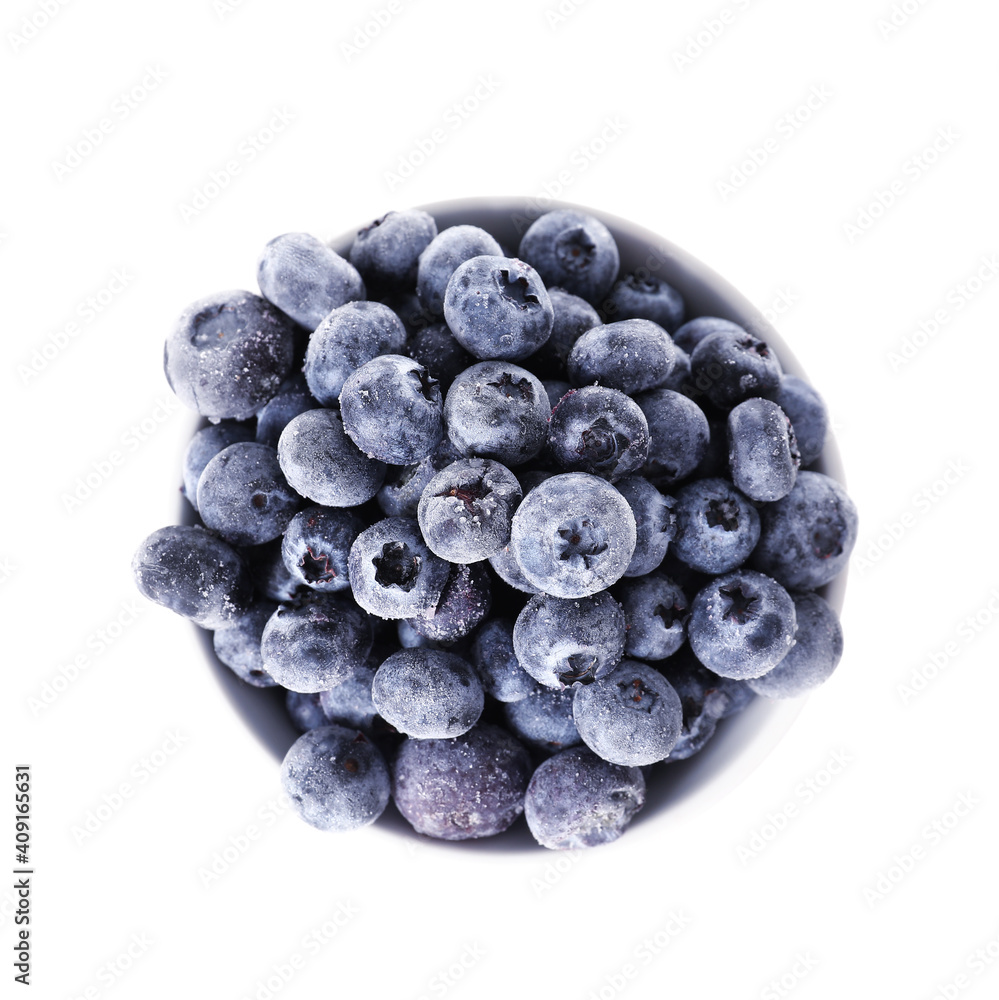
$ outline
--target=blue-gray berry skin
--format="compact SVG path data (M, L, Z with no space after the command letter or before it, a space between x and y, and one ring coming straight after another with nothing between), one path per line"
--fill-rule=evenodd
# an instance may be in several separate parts
M546 342L552 330L554 311L546 289L534 268L517 259L498 256L480 256L467 260L458 266L448 282L444 302L445 319L455 338L466 350L477 358L519 360L530 356Z
M450 564L432 553L423 541L416 519L387 518L377 522L359 534L351 548L348 561L350 582L354 597L358 604L370 613L384 619L411 618L436 607L449 576Z
M566 381L559 379L543 379L542 384L547 395L550 407L553 411L562 398L568 393L574 391L572 386Z
M387 517L417 517L418 505L426 486L432 478L448 466L462 457L446 436L429 455L416 464L392 469L377 495L378 505Z
M789 593L772 578L751 570L741 569L715 578L694 597L687 625L688 637L693 652L704 665L720 676L741 680L758 677L773 669L787 654L793 644L796 625L795 608Z
M443 230L432 240L419 256L417 272L417 292L420 300L426 310L435 317L443 317L446 288L451 277L460 264L472 258L484 255L503 256L503 251L498 242L491 235L480 228L469 225L459 225Z
M682 710L679 695L663 675L646 664L625 659L611 675L588 686L577 688L573 703L574 720L584 743L605 760L623 766L642 766L666 759L677 741L682 727Z
M240 420L250 418L275 395L292 369L296 328L286 315L266 300L247 291L234 290L217 293L194 302L180 316L165 344L164 367L168 383L184 405L213 420L230 418Z
M770 396L778 387L782 373L779 361L769 345L751 333L737 330L721 330L711 333L698 343L691 355L692 377L695 385L703 391L712 404L723 409L728 409L753 396Z
M517 256L533 265L547 287L557 286L594 304L603 301L618 275L620 258L616 242L607 227L593 216L570 209L560 209L546 213L535 220L522 237Z
M443 436L443 404L439 384L421 364L401 355L387 354L369 360L346 379L339 398L344 429L360 450L371 458L393 465L412 465L428 456L439 444Z
M391 211L373 221L358 231L349 252L349 260L358 270L365 282L371 298L378 297L390 290L400 288L415 288L419 256L437 235L437 227L434 218L423 210L409 209L402 211Z
M469 564L452 564L449 574L438 601L434 607L407 620L416 631L432 641L450 644L470 634L483 622L490 612L492 604L492 590L489 576L484 563Z
M679 291L663 280L652 276L642 277L637 274L629 274L616 283L601 308L607 317L616 320L632 318L650 319L670 333L682 325L685 312L684 300Z
M751 398L739 404L730 411L728 418L729 463L732 481L748 498L760 502L771 502L786 496L793 486L800 463L800 456L791 423L778 404L764 398Z
M281 785L299 816L319 830L345 831L363 827L375 821L387 806L390 796L389 770L379 750L360 731L337 725L329 725L307 731L290 748L281 766Z
M652 572L644 577L622 581L617 587L615 593L621 604L627 623L627 637L624 652L627 656L649 661L663 660L673 655L683 644L686 638L686 622L689 615L689 602L679 585L664 574Z
M256 598L246 612L224 628L216 630L213 635L213 647L218 658L246 683L256 687L272 687L277 683L264 667L260 649L262 633L267 622L277 608L277 603L266 598Z
M689 354L679 348L674 341L674 365L669 375L659 388L668 389L678 392L692 398L696 394L696 390L691 383L691 366Z
M645 415L649 429L648 458L640 473L658 488L667 488L691 475L702 460L708 447L710 436L709 423L702 409L690 398L673 390L662 388L638 395L635 401Z
M247 549L245 553L254 589L258 595L279 603L288 603L294 600L305 588L301 586L300 581L290 575L284 563L282 555L282 538Z
M302 733L328 725L331 721L326 715L322 707L320 693L303 693L289 690L286 694L285 701L286 710L294 725Z
M415 738L426 739L453 738L467 732L479 720L484 704L484 693L474 668L462 658L448 651L426 648L411 648L398 651L383 661L376 672L372 688L372 699L380 715L400 732Z
M329 688L350 676L354 669L365 662L372 647L372 628L368 617L348 598L326 594L315 594L296 606L280 605L263 629L261 652L265 668L277 682L290 690L306 693L315 693Z
M197 431L190 441L186 450L183 463L183 482L182 493L197 511L197 486L201 475L210 460L226 447L232 444L254 440L254 428L252 422L223 421L219 423L207 426Z
M521 487L516 477L505 466L491 459L459 459L448 466L430 480L423 492L417 514L422 534L428 546L436 555L455 563L473 563L487 559L508 543L513 514L522 497Z
M361 301L348 303L329 313L316 328L309 338L304 365L304 374L310 390L319 402L326 406L334 406L348 377L362 365L380 355L403 353L407 339L406 329L399 317L387 306L379 302Z
M649 430L646 418L636 402L622 392L603 386L587 386L565 394L553 409L549 424L548 444L552 457L566 471L585 472L615 482L638 471L647 461L649 446Z
M547 288L549 299L553 308L553 324L551 333L548 339L531 358L531 368L537 375L561 379L564 375L567 358L577 340L588 330L601 324L601 319L595 308L584 299L559 288Z
M204 469L198 484L198 510L205 525L232 544L251 546L265 543L279 537L301 505L301 498L286 480L279 463L276 449L256 442L231 444L217 454Z
M138 547L132 561L132 573L139 591L148 599L208 629L220 629L233 622L249 609L253 584L241 552L201 526L169 526L153 532Z
M545 444L550 410L547 396L540 381L527 370L504 361L492 360L478 363L457 376L448 391L444 406L444 416L450 441L463 456L494 459L509 467L520 465L535 457Z
M803 468L813 463L822 454L828 430L828 414L823 400L813 387L797 376L784 374L776 391L770 398L780 406L791 422L798 447Z
M507 726L519 739L532 748L546 754L554 753L582 742L573 718L573 689L560 690L538 685L524 698L503 705L503 715Z
M257 280L263 296L306 329L314 330L328 313L348 302L366 297L364 283L353 265L315 237L305 233L288 233L270 240L258 259Z
M348 509L311 506L300 511L293 517L284 533L282 544L282 556L289 573L299 584L321 592L333 592L350 589L348 559L350 548L366 524Z
M577 746L561 751L542 763L534 773L528 786L524 806L526 820L533 836L541 846L555 850L565 850L598 846L618 839L645 802L645 781L640 768L615 765L602 759L586 746Z
M675 500L662 494L643 477L633 476L619 480L615 486L628 503L636 522L636 543L633 556L624 574L625 577L639 577L651 572L660 565L676 533L676 520L674 512Z
M743 685L749 683L720 678L701 664L686 647L683 655L678 654L659 667L679 695L682 709L682 726L681 733L668 758L669 763L687 759L702 749L715 733L718 721L729 713L736 701L729 692L732 685ZM753 693L745 687L750 699ZM743 705L746 699L738 699Z
M516 620L513 632L513 647L521 667L539 683L547 687L559 689L579 683L586 684L611 674L621 660L625 648L627 624L623 610L609 593L602 592L592 596L575 599L561 599L542 594L532 597L524 606Z
M322 710L326 718L331 722L361 731L370 736L375 732L378 714L371 697L372 686L376 668L369 663L355 667L349 676L333 687L320 693L319 698Z
M762 507L760 540L753 552L751 560L753 567L772 576L786 587L804 590L815 589L827 583L845 569L857 538L858 523L856 507L841 485L829 477L817 472L801 472L788 496Z
M742 327L731 321L717 317L709 317L705 316L689 320L671 334L676 346L687 354L692 354L697 345L710 334L718 332L727 332L740 335L746 332Z
M673 554L691 568L712 575L726 573L743 564L753 551L760 537L760 516L756 508L726 479L712 477L693 481L675 491L676 532L672 547Z
M287 480L299 494L323 506L348 507L360 505L375 496L384 481L386 469L385 464L364 454L345 433L340 411L329 409L314 409L293 418L282 433L277 448L280 466Z
M568 356L566 369L570 382L577 387L595 383L619 390L630 395L661 386L669 376L674 364L674 347L668 334L660 325L644 319L626 319L595 327L587 331L577 340Z
M475 363L476 359L456 340L445 322L435 322L418 330L409 340L407 350L411 357L427 368L433 378L437 379L440 384L442 393L446 393L456 376Z
M454 841L493 836L507 830L524 810L524 796L531 774L530 758L526 749L516 738L498 726L481 723L467 733L452 739L406 739L399 748L392 767L392 794L399 811L417 832L431 837Z
M509 545L507 545L488 558L491 567L498 577L509 586L523 593L532 594L538 594L540 590L526 579Z
M824 683L831 675L840 661L843 650L843 635L839 620L833 608L817 594L810 592L795 592L790 595L794 603L797 627L794 644L777 666L760 677L746 680L747 685L758 695L778 699L795 698Z
M257 414L256 441L276 448L282 432L290 420L299 415L320 405L310 392L303 374L299 373L285 381L278 394L269 401Z
M476 634L470 650L470 658L477 671L485 692L501 702L514 702L526 697L535 687L535 681L520 665L513 646L513 624L509 619L494 617L483 624Z
M637 537L634 516L626 500L613 486L600 478L583 473L565 473L545 480L526 495L513 518L510 548L525 578L540 591L557 597L574 599L591 595L607 588L621 578L631 561Z

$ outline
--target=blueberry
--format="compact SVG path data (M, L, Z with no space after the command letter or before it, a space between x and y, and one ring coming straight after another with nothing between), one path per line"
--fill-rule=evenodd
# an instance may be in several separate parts
M728 419L729 462L732 481L749 499L761 502L775 501L788 494L794 483L800 463L798 447L790 422L779 405L767 399L751 398L739 404L730 411Z
M551 410L555 409L561 399L568 393L574 391L570 383L563 380L555 379L546 379L542 381L542 385L546 393Z
M672 497L665 496L640 475L622 479L614 485L628 503L636 522L636 544L632 558L624 574L625 577L639 577L651 572L660 565L676 532L675 501Z
M378 729L379 718L371 696L372 686L376 668L368 663L356 667L347 678L331 688L320 693L319 697L322 710L326 718L331 722L361 731L370 736Z
M392 768L392 794L399 811L419 834L452 841L494 836L508 829L523 811L525 793L531 772L529 755L521 743L500 727L483 723L461 736L450 739L406 739L400 746Z
M623 766L642 766L666 759L678 739L682 726L682 710L679 695L663 675L647 665L633 660L624 660L611 675L588 686L577 688L573 703L573 713L577 728L584 743L604 760Z
M546 286L557 286L592 303L602 301L617 277L620 261L618 249L613 237L605 225L593 216L570 209L560 209L543 214L524 232L517 255L537 269Z
M156 530L144 540L133 556L132 571L138 590L148 599L208 629L220 629L236 620L249 609L252 585L247 565L239 551L201 526L171 526Z
M386 469L384 463L368 458L345 433L340 411L316 408L293 418L282 432L277 449L280 466L287 480L299 494L323 506L342 507L357 506L374 497L383 482Z
M380 715L400 732L412 737L423 739L439 739L452 738L466 733L480 717L484 702L484 693L474 668L459 656L446 651L427 648L401 649L383 661L376 671L372 688L372 699Z
M309 391L304 376L299 374L283 383L280 391L259 411L257 418L256 441L276 448L284 427L295 417L320 405Z
M646 417L650 439L647 462L641 472L658 488L669 487L690 475L696 469L706 453L710 437L708 420L700 407L686 396L669 389L661 388L637 396L635 401Z
M349 302L328 314L309 337L304 368L305 377L312 394L325 406L335 405L347 379L356 369L376 357L387 354L401 354L405 347L407 339L406 329L399 317L387 306L377 302Z
M726 410L752 396L769 396L777 389L782 373L778 360L767 344L749 332L737 328L733 330L721 330L711 333L698 343L691 355L692 377L695 385L701 389L715 406Z
M520 665L513 646L513 624L509 619L494 617L483 624L476 634L470 652L471 660L476 669L485 692L501 702L514 702L526 697L535 687L534 679Z
M257 280L263 296L306 329L314 330L328 313L349 301L366 298L364 284L356 268L314 236L304 233L287 233L271 240L264 248L257 265Z
M845 568L857 539L857 513L855 505L841 485L829 477L815 472L801 472L788 496L761 508L761 530L759 542L752 555L752 566L772 576L787 588L810 590L829 582Z
M483 359L521 360L532 354L547 341L552 329L554 312L546 290L535 269L517 259L498 256L478 256L465 261L456 268L448 283L444 301L445 319L455 338L470 354Z
M469 225L452 226L440 232L418 257L417 290L420 300L427 311L438 318L444 315L445 292L450 278L459 265L472 258L483 255L502 256L503 252L499 244L491 235L480 228Z
M828 416L824 402L815 389L799 377L792 375L783 375L776 391L771 397L783 410L791 422L799 450L802 468L808 466L820 456L824 447L828 426Z
M274 396L291 370L294 356L295 327L285 315L264 299L249 292L236 290L218 293L196 301L183 312L166 341L164 356L165 373L170 386L184 405L213 420L229 418L242 420L252 416Z
M402 321L407 331L408 336L412 339L421 331L432 325L437 324L445 326L440 315L436 315L426 308L421 301L415 291L397 291L385 296L382 302L392 310Z
M625 648L627 624L623 609L607 592L601 592L593 596L570 600L557 598L542 594L532 597L518 615L513 632L513 645L517 659L523 669L542 685L559 689L579 683L585 684L612 674L621 659Z
M215 531L230 543L238 545L257 545L279 538L301 504L300 497L288 483L281 469L276 449L256 442L232 444L217 454L204 469L198 485L198 510L206 527Z
M390 797L389 771L379 750L359 731L336 725L328 725L304 733L289 750L281 766L281 785L300 817L319 830L345 831L365 826L375 821L385 809Z
M669 375L659 388L671 390L682 393L691 398L698 394L691 381L691 364L689 355L674 344L674 365Z
M313 594L295 606L280 605L266 624L262 635L261 650L264 666L274 679L286 688L303 693L315 693L329 688L350 676L355 668L364 663L372 647L372 628L367 616L348 599L337 595Z
M528 786L524 804L525 818L535 839L546 848L560 850L597 846L618 839L645 801L645 780L638 767L622 767L603 760L587 747L572 747L552 756L537 768Z
M675 346L690 355L701 341L710 334L717 332L727 332L741 335L746 332L742 327L732 321L716 317L709 317L705 316L693 319L685 323L672 333Z
M684 563L701 572L715 575L729 572L742 564L749 556L760 538L760 516L756 509L729 481L719 478L707 478L690 482L675 492L676 533L671 551Z
M183 461L183 482L182 493L197 511L197 486L201 475L210 460L227 446L240 442L254 441L254 429L251 422L224 421L203 428L196 432L188 444Z
M499 578L509 586L523 593L536 594L540 591L524 577L515 556L508 545L489 557L490 566Z
M636 402L622 392L601 386L589 386L567 393L554 408L549 423L549 447L554 458L563 469L596 475L613 482L638 471L647 459L649 447L649 430L646 418Z
M573 717L573 689L559 690L536 685L525 698L503 705L503 715L507 726L518 738L531 747L549 753L553 753L581 742Z
M430 480L423 492L418 508L418 520L426 544L436 555L455 563L471 563L483 560L494 554L508 543L513 513L522 498L521 486L515 476L503 465L490 459L461 459L448 466Z
M264 626L278 606L274 601L258 597L250 606L247 611L224 628L215 631L213 635L214 650L220 661L230 668L239 677L250 685L261 688L274 686L276 682L265 669L260 650L261 639Z
M446 392L457 375L476 362L475 358L455 339L447 325L442 322L437 322L424 327L414 334L408 345L408 351L415 360L428 369L432 377L438 380L442 392Z
M418 633L436 642L452 643L474 631L488 615L492 604L492 596L489 575L483 564L468 565L453 565L436 606L407 620Z
M346 381L339 397L344 429L360 450L371 458L394 465L409 465L419 462L437 447L443 436L442 416L443 406L438 382L418 362L400 355L389 354L377 357L361 366Z
M303 693L289 690L286 694L285 702L286 710L294 725L299 732L304 732L329 725L331 720L327 717L322 707L320 693Z
M694 597L687 626L690 645L694 653L703 664L720 676L742 680L760 676L775 667L787 654L793 642L796 625L794 604L786 590L777 582L761 573L743 569L716 578Z
M624 574L634 553L636 538L635 520L627 501L615 488L600 478L582 473L568 473L550 477L528 493L513 517L510 548L525 578L541 591L557 597L574 599L591 595L612 585Z
M536 374L562 378L569 354L576 341L588 330L601 324L601 319L595 308L585 300L560 288L548 288L548 294L553 310L553 324L550 336L532 357L531 366Z
M349 577L355 600L365 610L384 619L411 618L436 607L450 572L450 564L432 553L421 538L417 521L405 518L388 518L377 522L359 534L349 553Z
M637 274L629 274L615 284L602 308L607 316L617 319L639 318L650 320L671 333L683 324L685 308L684 301L679 292L663 280L652 276L642 277Z
M404 287L415 287L419 256L437 235L436 221L427 213L417 208L403 211L390 211L357 232L349 253L349 260L357 268L365 282L372 297L390 289Z
M671 373L674 363L675 353L671 339L662 327L646 319L627 319L591 328L577 340L569 354L566 367L569 381L576 386L596 383L631 394L661 386Z
M254 589L258 594L278 603L287 603L293 601L302 589L300 582L289 574L282 557L282 539L278 538L271 542L249 548L245 552Z
M730 700L722 685L742 682L724 681L701 664L693 655L672 657L660 667L679 695L682 709L682 726L681 733L666 761L671 762L687 759L700 751L715 733L718 721L723 717Z
M446 436L429 455L416 464L393 469L378 493L378 504L386 516L397 517L416 517L419 503L426 485L441 471L461 457Z
M365 525L359 518L348 510L318 506L311 506L297 513L292 519L285 532L282 544L282 557L290 575L300 584L321 592L332 592L349 589L348 555L353 542Z
M492 458L508 466L519 465L535 457L545 443L550 412L547 396L539 380L526 369L501 361L484 361L472 366L457 376L448 392L443 409L449 438L458 452L468 457Z
M416 631L408 620L402 619L397 622L397 635L399 642L400 648L438 648L436 643L432 640Z
M624 652L627 656L647 660L662 660L674 654L683 644L686 638L686 622L689 615L689 603L681 588L673 580L661 573L651 573L644 577L623 581L617 588L616 595L621 603L627 624L627 639Z

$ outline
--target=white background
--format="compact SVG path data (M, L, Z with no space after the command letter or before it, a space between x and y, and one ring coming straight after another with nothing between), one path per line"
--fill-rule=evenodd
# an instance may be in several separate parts
M108 0L66 2L45 24L44 3L10 2L0 16L3 129L0 269L3 285L3 515L0 545L3 613L3 869L12 868L13 764L33 765L33 987L42 998L394 996L721 997L996 996L999 947L996 760L997 526L994 430L999 200L996 193L997 8L986 0L908 0L891 31L892 0L617 3L548 4L395 0L383 26L368 19L388 2L186 0L155 6ZM418 844L376 827L340 837L320 834L286 814L268 825L278 768L233 713L208 671L189 624L137 598L128 565L138 541L177 516L180 459L194 419L171 405L161 366L163 338L186 303L223 287L253 287L255 258L268 238L296 229L331 238L391 209L459 196L549 193L634 220L694 253L764 309L783 304L777 326L827 400L862 527L843 614L847 653L833 679L810 699L775 751L734 791L709 807L636 828L619 842L549 868L560 855L471 852ZM253 826L261 836L208 886L197 873ZM12 890L0 889L4 982L12 978ZM79 827L123 782L131 793L93 835ZM49 705L33 702L81 654L86 664ZM393 178L435 128L445 137L406 179ZM112 126L88 156L59 167L103 118ZM230 182L195 215L182 210L223 170ZM83 503L66 506L77 480L98 469L98 486ZM112 301L88 322L86 303L118 274ZM850 762L829 780L826 764L836 755ZM460 980L439 978L465 956ZM919 329L941 310L935 337ZM464 119L448 109L479 103Z

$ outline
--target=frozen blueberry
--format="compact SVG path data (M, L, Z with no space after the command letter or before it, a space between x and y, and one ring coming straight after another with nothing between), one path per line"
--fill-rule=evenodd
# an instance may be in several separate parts
M389 771L380 752L361 732L338 725L328 725L304 733L289 750L281 766L281 785L300 817L319 830L347 831L365 826L375 821L385 809L390 797Z
M384 296L383 304L387 305L402 321L411 340L421 331L431 325L442 324L441 316L433 314L423 305L415 291L397 291Z
M434 608L408 619L408 623L419 633L435 642L452 643L474 631L488 615L492 604L492 595L489 575L483 564L468 565L452 565L439 599Z
M201 475L210 460L227 446L240 442L254 441L254 428L251 422L222 421L199 430L191 439L185 452L183 464L183 482L182 493L197 511L197 486Z
M715 733L718 720L723 717L730 700L722 685L741 682L724 681L705 667L691 654L672 658L660 666L664 674L679 695L682 709L682 726L681 733L667 760L671 762L687 759L700 751Z
M609 317L617 320L635 318L651 320L669 332L676 330L683 323L685 307L681 294L664 280L652 276L644 277L637 274L629 274L615 284L602 306L604 313Z
M417 276L417 291L420 300L429 313L437 317L443 316L446 289L451 276L460 264L472 258L484 255L503 256L503 251L499 244L491 235L480 228L469 225L460 225L445 229L432 240L419 256Z
M769 396L777 389L782 373L780 365L774 353L766 343L751 333L738 328L734 330L721 330L711 333L698 343L691 355L692 378L695 384L715 406L727 410L751 396Z
M384 619L411 618L436 607L450 572L450 564L432 553L422 539L417 521L406 518L386 518L365 529L356 539L349 553L349 577L355 600L365 610Z
M413 359L389 353L368 361L347 378L340 395L340 405L344 429L360 450L371 458L394 465L409 465L419 462L438 446L443 436L442 418L443 406L439 385L426 369Z
M670 374L659 388L672 390L693 398L697 393L691 382L691 369L690 356L674 344L674 364Z
M435 322L421 329L413 335L408 345L408 352L415 360L428 369L432 377L439 381L442 392L446 392L456 376L476 362L475 358L455 339L447 325L442 322Z
M744 328L731 321L722 318L705 316L693 319L685 323L671 334L676 347L688 354L692 354L697 345L708 335L717 332L727 332L741 335L746 332Z
M595 308L585 300L560 288L549 288L548 293L553 309L553 326L549 338L532 357L530 364L536 374L560 378L564 375L567 358L576 341L588 330L601 324L601 319Z
M199 526L171 526L156 530L144 540L133 557L132 572L139 591L148 599L208 629L222 629L249 610L252 584L249 572L241 554L218 536Z
M294 600L302 588L300 582L289 574L282 557L282 538L259 546L250 547L245 552L254 588L257 594L279 603L287 603Z
M605 225L593 216L570 209L558 209L540 216L523 235L517 255L532 265L539 273L546 286L557 286L592 303L601 302L615 281L620 265L619 251L612 235Z
M613 482L638 471L647 460L649 445L649 431L646 418L636 402L622 392L602 386L587 386L565 394L554 408L550 419L548 444L553 457L563 469L596 475Z
M494 459L507 466L519 465L535 457L545 443L550 409L547 396L539 380L524 368L499 360L479 362L457 376L448 392L444 407L444 416L450 441L462 455Z
M213 635L214 650L220 661L230 668L239 677L250 685L263 688L273 686L277 683L265 669L260 650L262 633L267 622L277 608L276 602L265 598L257 598L250 606L247 611L224 628L216 630Z
M540 591L524 577L515 556L508 545L489 557L490 566L500 579L511 587L523 593L536 594Z
M455 563L472 563L486 559L508 543L513 513L522 498L521 486L515 476L503 465L490 459L459 459L447 467L427 483L418 506L418 520L426 544L436 555Z
M448 283L444 301L445 319L455 338L466 350L477 358L518 360L528 357L547 341L552 329L554 312L546 290L535 269L517 259L498 256L478 256L465 261L456 268Z
M420 500L426 486L434 476L461 457L446 436L429 455L414 465L394 468L377 494L378 503L384 514L393 517L416 517Z
M568 393L574 391L570 383L563 380L555 379L544 379L542 383L552 411L556 407L561 399Z
M267 623L262 634L261 653L265 668L278 683L291 690L307 693L315 693L329 688L350 676L355 668L364 663L372 647L372 628L367 616L347 598L326 594L312 594L296 606L280 605Z
M648 424L650 441L647 461L641 473L659 488L669 487L690 475L698 466L706 452L710 437L708 420L699 406L686 396L669 389L661 388L637 396L635 400L645 416Z
M749 556L760 538L760 516L756 509L729 481L719 478L707 478L690 482L675 492L676 533L672 548L673 553L687 565L701 572L715 575L728 572L741 565Z
M689 602L678 584L662 573L651 573L643 577L624 581L616 589L616 595L621 603L627 623L627 638L624 651L626 655L644 660L662 660L672 655L683 645L686 637L686 623L689 613Z
M345 433L341 413L331 409L314 409L293 418L282 432L277 449L280 466L287 480L299 494L323 506L347 507L360 505L375 496L384 480L386 468L384 463L367 457Z
M674 512L675 500L662 494L643 477L634 476L621 479L615 486L628 503L636 522L636 544L632 559L624 573L624 577L639 577L651 572L660 565L676 532L676 520Z
M363 277L372 298L392 288L415 287L419 256L437 235L436 223L432 216L418 208L402 211L390 211L357 232L349 253L349 259Z
M503 714L508 727L518 738L531 747L549 753L553 753L581 742L573 717L573 689L559 690L536 685L525 698L504 705Z
M513 518L510 548L525 578L539 590L557 597L574 599L591 595L610 586L620 578L630 563L635 549L636 535L635 519L626 500L613 486L600 478L582 473L565 473L545 480L526 495Z
M206 527L215 531L230 543L238 545L256 545L270 541L280 536L300 506L302 500L287 481L281 469L276 449L255 441L230 445L217 454L204 469L198 485L198 510Z
M369 663L355 667L350 676L333 687L320 693L319 697L322 710L326 718L331 722L364 732L367 736L373 734L378 727L378 714L371 697L372 686L376 668Z
M662 327L646 319L627 319L595 327L586 332L577 340L568 356L566 368L570 382L577 386L598 383L631 395L661 386L671 373L674 363L674 349L670 337Z
M285 381L277 395L270 400L259 412L257 417L256 438L257 442L276 448L284 427L295 417L309 410L317 408L319 404L309 391L304 376L300 373Z
M824 447L828 426L828 414L823 400L813 387L797 376L784 374L776 391L770 398L779 405L791 422L799 450L802 467L807 467L819 457Z
M486 693L502 702L514 702L526 697L535 687L535 681L522 667L517 659L513 644L513 624L508 618L492 618L483 624L476 634L470 652L471 660L477 671Z
M694 653L703 664L720 676L742 680L760 676L775 667L787 654L793 642L796 625L794 604L786 590L777 582L761 573L742 569L716 578L694 597L687 626L690 645Z
M800 456L791 423L780 407L769 399L751 398L739 404L730 411L728 420L729 463L733 484L752 500L767 502L777 500L789 493L794 483L800 463Z
M299 583L317 591L330 592L349 589L348 555L353 542L365 526L361 519L348 510L318 506L311 506L297 513L292 519L285 532L282 544L282 557L291 576Z
M289 690L286 694L285 702L286 710L296 728L303 733L313 729L327 726L331 721L326 715L322 707L320 693L303 693Z
M579 683L588 683L612 673L622 657L625 647L627 624L623 609L607 592L577 599L561 599L542 594L534 596L525 605L514 624L513 645L517 659L523 669L542 685L559 689Z
M281 311L264 299L249 292L236 290L218 293L196 301L183 312L166 341L164 357L165 373L170 386L184 405L213 420L228 418L241 420L252 416L275 395L291 370L294 356L295 326Z
M614 765L600 758L587 747L571 747L552 756L537 768L528 786L524 804L525 817L532 834L541 846L557 850L576 849L608 843L618 839L645 802L645 780L639 768Z
M772 576L787 588L810 590L829 582L845 568L857 539L857 511L853 502L839 483L827 476L814 472L801 472L788 496L761 508L761 529L759 542L753 552L752 563L755 568Z
M441 839L455 841L496 835L508 829L524 810L524 797L531 774L530 760L526 748L513 736L498 726L482 723L463 735L450 739L406 739L400 746L392 768L392 794L399 811L418 833Z

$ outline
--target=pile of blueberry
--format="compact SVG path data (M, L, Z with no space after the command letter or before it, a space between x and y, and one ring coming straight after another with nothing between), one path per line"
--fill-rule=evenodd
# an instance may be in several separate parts
M616 839L645 801L646 772L697 754L723 720L757 696L792 698L825 681L840 660L843 639L836 613L817 592L845 567L856 538L856 509L838 482L808 467L818 460L826 437L827 413L816 391L783 371L771 348L751 332L721 317L686 317L682 294L656 276L620 274L619 250L608 228L589 214L561 208L537 218L512 254L484 229L460 224L440 231L423 210L391 212L359 231L346 258L309 234L291 233L270 241L258 259L259 294L230 290L196 301L182 314L165 345L165 373L178 398L209 420L186 449L182 487L201 524L160 528L140 545L132 567L143 594L213 632L216 655L250 686L286 688L288 712L303 733L283 760L282 783L304 820L323 830L347 830L374 822L391 800L417 832L453 841L499 834L523 813L536 840L551 849L591 846Z

